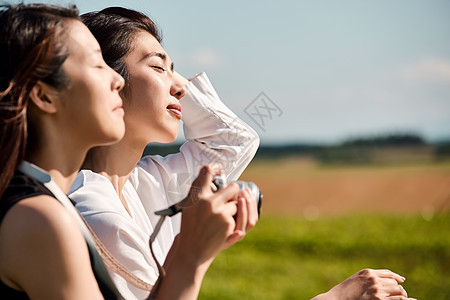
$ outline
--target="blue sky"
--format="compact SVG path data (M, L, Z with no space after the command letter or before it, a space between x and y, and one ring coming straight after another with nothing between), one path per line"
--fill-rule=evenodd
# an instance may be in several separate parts
M333 143L352 137L401 132L415 132L432 141L450 137L450 1L385 0L369 1L330 0L314 1L196 1L74 0L70 1L43 1L49 3L60 4L75 3L82 13L110 6L123 6L145 12L159 25L163 33L163 45L175 63L175 69L187 77L205 70L223 101L240 117L252 126L260 135L262 143L299 142L316 142Z

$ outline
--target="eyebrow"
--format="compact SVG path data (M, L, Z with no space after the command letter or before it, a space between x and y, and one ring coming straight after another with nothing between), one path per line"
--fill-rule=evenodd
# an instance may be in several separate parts
M103 60L102 52L100 48L95 48L97 49L92 50L90 54L87 55L89 55L89 59L93 59L97 61L98 57L102 58Z
M164 61L168 60L167 59L167 55L163 53L157 52L148 52L150 53L146 53L141 60L142 61L147 59L153 56L155 56L159 57ZM170 68L173 73L174 70L174 64L172 61Z

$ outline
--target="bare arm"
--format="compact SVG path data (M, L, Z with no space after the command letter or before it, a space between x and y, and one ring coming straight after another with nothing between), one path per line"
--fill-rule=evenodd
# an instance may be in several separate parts
M356 299L369 300L381 299L400 300L414 299L407 297L407 294L403 287L400 285L405 279L401 276L389 270L380 270L364 269L353 275L334 287L326 293L316 296L312 300Z
M3 262L2 267L2 278L7 278L6 283L15 288L26 292L31 299L103 299L92 271L86 243L80 231L76 222L60 203L48 196L38 196L24 200L12 207L3 221L0 234L2 244L0 256Z

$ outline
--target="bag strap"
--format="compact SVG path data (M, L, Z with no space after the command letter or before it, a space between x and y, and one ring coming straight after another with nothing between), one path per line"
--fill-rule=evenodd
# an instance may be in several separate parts
M146 282L135 275L124 266L116 259L114 257L104 245L91 228L84 218L82 218L86 226L90 232L94 240L100 255L102 257L105 264L110 270L124 278L127 282L140 289L147 291L151 291L154 286Z

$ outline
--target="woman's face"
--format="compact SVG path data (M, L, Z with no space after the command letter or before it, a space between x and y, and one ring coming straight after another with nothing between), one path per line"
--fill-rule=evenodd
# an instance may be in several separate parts
M70 54L63 65L63 69L68 78L69 84L61 93L60 109L61 126L66 126L73 138L79 138L90 146L102 145L117 141L123 137L125 130L124 119L124 111L122 107L122 100L119 94L124 84L123 78L109 67L103 60L99 44L86 26L79 21L71 21L68 26L66 43Z
M127 136L138 140L143 143L156 142L168 143L174 140L178 133L179 123L181 119L181 107L179 103L179 99L184 96L184 86L187 81L174 71L172 63L169 57L160 44L151 34L142 31L135 35L132 49L125 58L125 62L129 73L129 89L124 97L125 119Z

